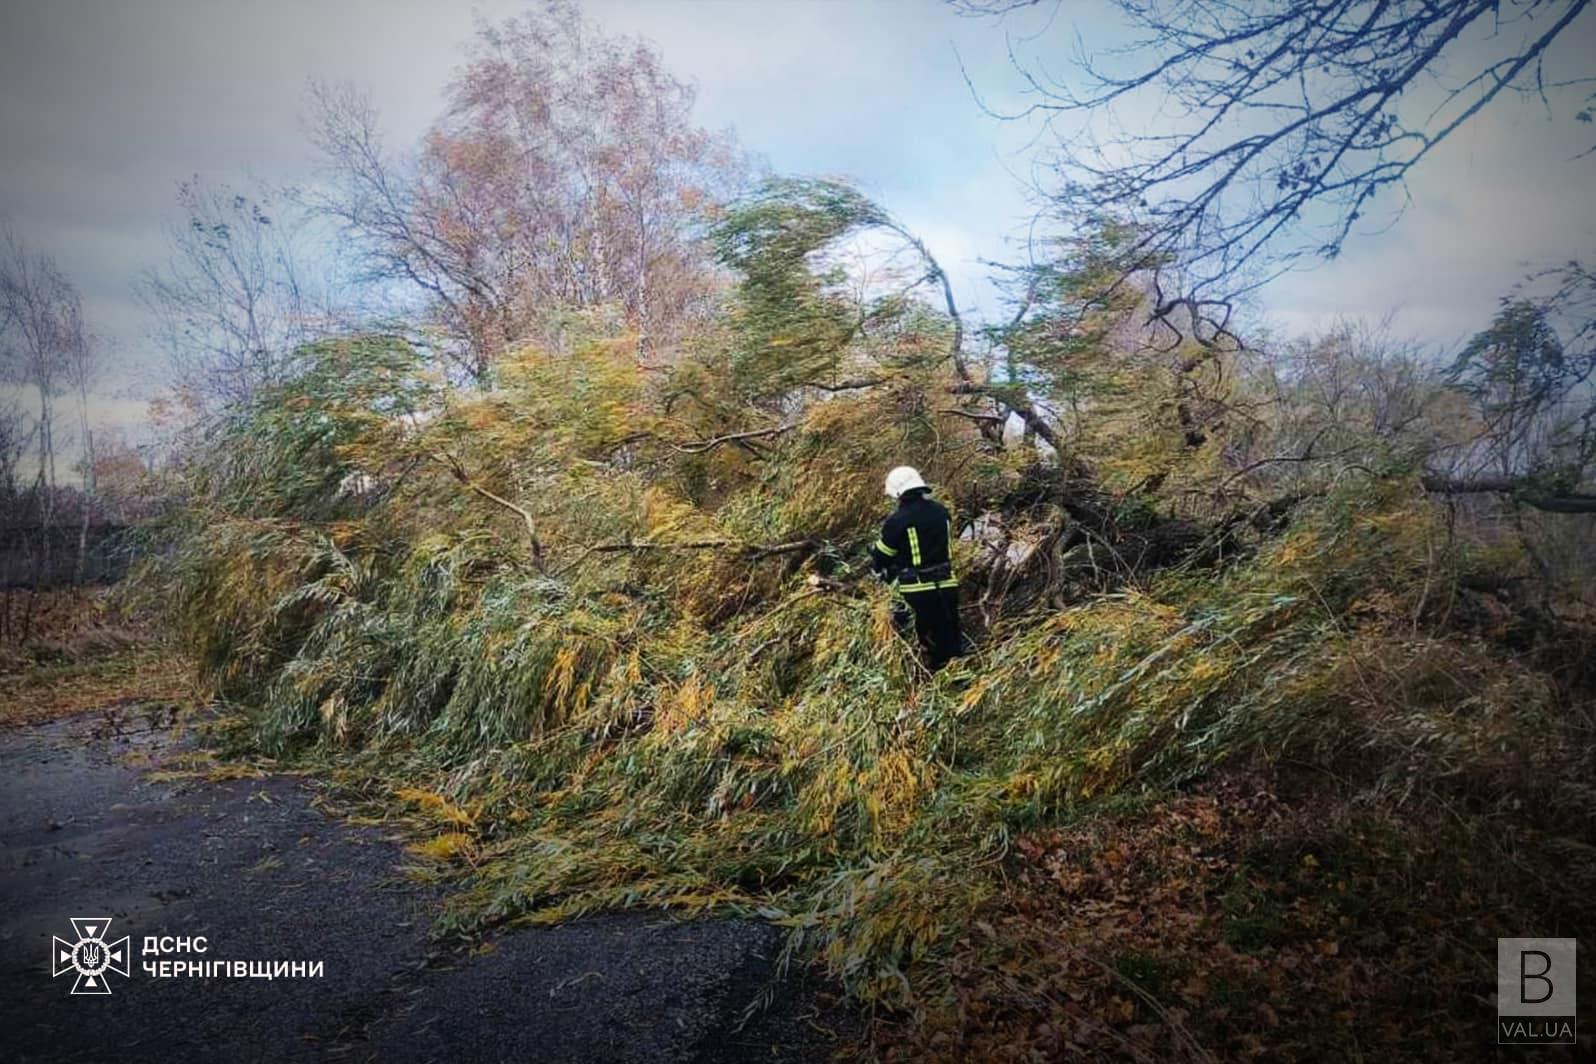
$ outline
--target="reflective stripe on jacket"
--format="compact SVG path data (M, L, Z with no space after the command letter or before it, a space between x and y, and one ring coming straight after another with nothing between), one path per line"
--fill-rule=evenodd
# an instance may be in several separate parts
M899 591L907 593L957 586L957 580L952 571L950 551L952 537L950 513L922 488L903 494L897 508L883 523L879 537L871 547L872 567L880 575L895 580Z

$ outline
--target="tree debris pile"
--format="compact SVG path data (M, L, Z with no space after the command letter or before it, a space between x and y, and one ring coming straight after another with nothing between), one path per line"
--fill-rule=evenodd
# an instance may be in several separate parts
M235 709L245 748L323 765L360 794L438 812L418 857L461 882L444 926L453 932L620 907L741 908L789 927L792 956L818 960L860 998L911 1020L923 1051L1178 1051L1200 1057L1194 1036L1246 1048L1224 1016L1258 1018L1259 986L1280 1017L1307 992L1327 997L1301 1016L1332 1026L1397 1006L1340 970L1298 985L1284 964L1318 972L1329 955L1367 966L1387 948L1391 895L1376 888L1378 854L1399 855L1450 810L1478 845L1486 823L1542 841L1563 870L1520 902L1547 935L1590 913L1593 701L1590 622L1517 592L1534 569L1521 539L1471 533L1421 486L1420 456L1458 428L1464 397L1339 339L1267 364L1207 347L1166 353L1124 342L1125 306L1098 306L1059 326L1090 252L1034 280L1031 307L990 355L971 357L958 315L914 294L935 267L918 258L906 290L852 288L824 256L841 241L897 224L840 185L779 183L720 223L721 260L741 278L722 315L661 369L598 316L572 318L566 354L529 348L499 360L485 386L460 387L400 338L363 335L302 351L303 371L222 425L142 574L217 700ZM893 625L891 592L866 577L864 553L882 514L881 474L912 459L961 522L955 558L980 652L931 677ZM1270 810L1225 788L1244 771L1292 781L1281 817L1321 802L1390 831L1335 872L1306 836L1270 834ZM1441 922L1479 910L1484 882L1531 866L1499 862L1414 895ZM1330 369L1388 385L1325 404L1322 380ZM1489 994L1492 965L1449 953L1448 968ZM1411 1046L1412 1028L1369 1025L1357 1045ZM1253 876L1258 847L1279 838L1284 872ZM1327 900L1289 897L1308 857ZM1127 851L1122 816L1154 816L1152 832ZM1192 1002L1233 1001L1195 1027ZM1274 1049L1314 1055L1307 1035Z

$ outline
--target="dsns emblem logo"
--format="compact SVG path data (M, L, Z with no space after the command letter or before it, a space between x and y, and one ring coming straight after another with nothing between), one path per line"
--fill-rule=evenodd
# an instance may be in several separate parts
M125 936L114 942L105 942L105 936L109 928L110 918L80 918L70 918L78 940L73 944L53 935L52 950L52 977L58 977L68 971L74 971L78 974L70 993L110 995L107 975L113 972L124 977L129 977L129 937Z

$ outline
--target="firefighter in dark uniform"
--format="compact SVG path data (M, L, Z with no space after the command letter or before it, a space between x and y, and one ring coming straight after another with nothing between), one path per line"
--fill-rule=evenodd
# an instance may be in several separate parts
M892 470L886 477L886 494L897 501L898 507L883 523L879 537L871 547L872 567L878 576L893 581L902 597L899 616L907 628L910 611L915 632L926 652L928 665L933 672L964 651L959 619L957 580L951 568L952 525L948 510L930 497L930 489L915 469L903 465Z

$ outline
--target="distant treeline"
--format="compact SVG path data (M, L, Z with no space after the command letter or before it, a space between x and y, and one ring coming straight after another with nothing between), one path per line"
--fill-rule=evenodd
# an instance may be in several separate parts
M48 528L36 522L0 522L0 588L46 588L77 584L92 585L113 583L124 577L133 554L133 539L130 525L108 522L89 525L85 536L82 526L58 524Z

